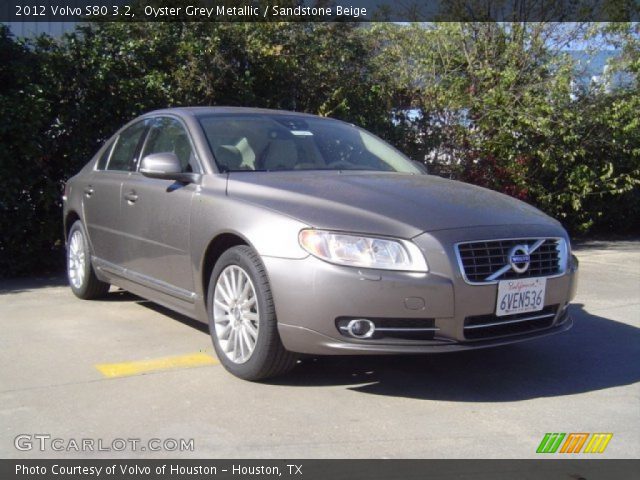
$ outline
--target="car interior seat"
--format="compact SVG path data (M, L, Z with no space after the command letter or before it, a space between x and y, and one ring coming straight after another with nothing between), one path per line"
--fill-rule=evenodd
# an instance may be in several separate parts
M264 161L264 168L267 170L285 170L294 169L298 159L298 153L297 148L294 142L290 140L285 140L277 139L270 142Z

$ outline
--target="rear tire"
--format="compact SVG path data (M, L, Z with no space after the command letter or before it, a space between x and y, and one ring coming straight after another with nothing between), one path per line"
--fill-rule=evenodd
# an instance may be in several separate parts
M91 261L91 256L86 233L81 221L77 220L70 229L67 241L67 275L72 292L79 298L87 300L92 299L96 299L105 296L109 290L110 284L100 281L96 276Z
M236 246L223 253L216 264L211 275L208 290L208 307L210 334L218 357L224 368L237 377L251 381L262 380L287 373L297 364L297 355L287 351L282 344L277 328L277 321L273 299L267 275L263 264L257 252L247 246Z

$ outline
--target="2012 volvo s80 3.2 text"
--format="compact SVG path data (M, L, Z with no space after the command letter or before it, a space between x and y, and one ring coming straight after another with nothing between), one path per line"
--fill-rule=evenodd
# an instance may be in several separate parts
M84 300L105 295L111 283L200 321L207 322L219 360L233 374L252 381L281 374L293 367L299 354L391 354L422 353L494 346L567 330L572 325L567 308L576 291L577 259L571 254L569 238L560 224L535 208L507 196L478 187L425 174L418 165L372 134L341 121L297 113L254 109L194 107L162 110L145 114L121 128L65 187L64 208L68 274L71 290Z

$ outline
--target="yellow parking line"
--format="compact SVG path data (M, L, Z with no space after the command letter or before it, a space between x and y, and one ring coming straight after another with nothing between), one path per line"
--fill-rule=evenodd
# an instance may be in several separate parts
M200 352L191 354L153 359L129 362L106 364L99 364L94 366L106 377L111 378L129 376L165 370L196 367L210 365L216 365L220 362L214 357L205 353Z

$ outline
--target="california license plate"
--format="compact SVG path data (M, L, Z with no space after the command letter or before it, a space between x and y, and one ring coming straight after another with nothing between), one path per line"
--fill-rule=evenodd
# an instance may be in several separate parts
M546 282L546 278L530 278L527 279L503 280L498 283L498 291L496 311L496 316L501 316L540 311L544 308Z

